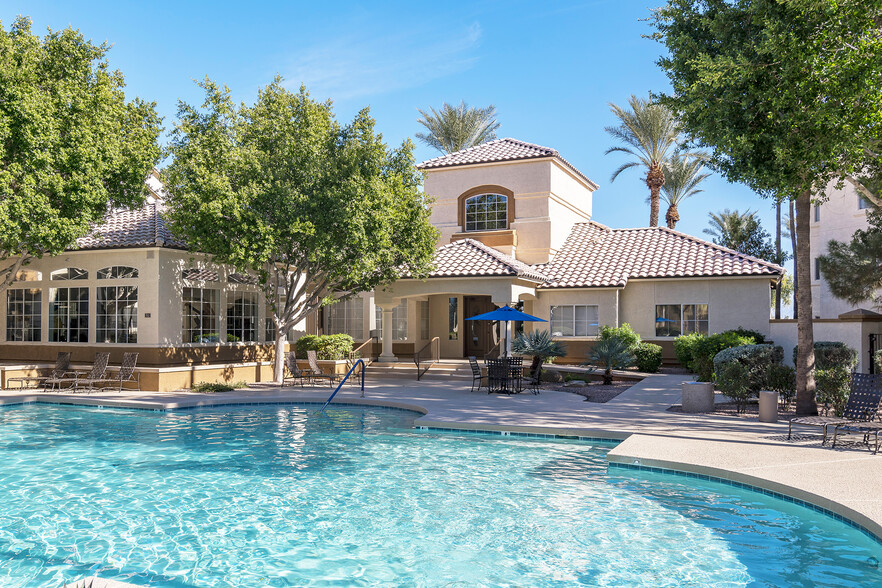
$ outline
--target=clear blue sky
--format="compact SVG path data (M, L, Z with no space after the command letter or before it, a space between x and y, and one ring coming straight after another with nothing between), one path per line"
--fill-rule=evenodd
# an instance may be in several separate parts
M178 99L198 104L202 94L192 81L208 76L230 87L235 98L249 102L277 72L296 88L302 81L315 98L333 98L338 117L347 121L360 107L369 106L387 142L396 144L419 131L416 109L464 100L474 106L496 105L501 126L499 134L553 147L600 186L594 197L594 220L617 228L648 225L647 190L637 170L628 171L611 184L608 176L623 160L619 154L603 155L612 142L603 128L615 123L607 103L624 104L631 93L668 90L667 80L655 64L661 46L642 36L651 30L643 20L660 0L597 0L544 3L517 0L425 3L415 2L178 2L70 2L30 0L2 3L0 17L6 29L18 13L32 17L36 33L72 26L97 43L107 40L113 46L108 60L125 74L128 94L155 101L168 129L173 124ZM705 183L705 192L683 203L678 229L698 236L707 225L707 213L725 208L758 209L770 234L775 224L771 204L748 189L715 176ZM434 150L418 144L418 160L438 155Z

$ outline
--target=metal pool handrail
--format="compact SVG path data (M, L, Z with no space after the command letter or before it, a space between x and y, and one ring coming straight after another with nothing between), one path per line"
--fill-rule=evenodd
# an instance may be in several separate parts
M363 359L357 359L344 377L343 379L318 412L323 412L327 406L333 399L359 364L361 364L362 368L360 373L361 377L361 397L364 398L364 385L365 363Z

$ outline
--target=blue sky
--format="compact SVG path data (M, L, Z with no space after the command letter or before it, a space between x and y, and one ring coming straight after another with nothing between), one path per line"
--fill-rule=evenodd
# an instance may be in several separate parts
M155 101L168 129L173 124L178 99L198 104L202 94L192 81L208 76L229 86L236 100L253 101L258 87L269 82L277 72L294 88L303 82L315 98L333 98L339 119L349 120L358 109L368 105L388 143L396 144L419 131L417 109L463 100L475 106L496 105L501 126L499 134L553 147L601 186L594 196L594 220L617 228L648 225L647 189L636 169L626 172L611 184L608 176L623 160L621 155L603 153L613 143L603 128L615 123L607 103L625 104L629 95L668 90L667 80L655 64L661 46L641 36L651 31L644 20L658 0L599 0L541 3L516 0L431 3L285 2L48 2L32 0L0 5L0 19L6 28L18 14L31 16L36 33L72 26L96 42L108 41L113 47L108 57L112 66L124 72L129 94ZM716 175L704 183L705 191L681 205L679 229L698 236L707 225L707 212L730 208L759 210L765 227L772 233L774 218L771 202ZM434 150L418 143L417 156L420 160L438 155Z

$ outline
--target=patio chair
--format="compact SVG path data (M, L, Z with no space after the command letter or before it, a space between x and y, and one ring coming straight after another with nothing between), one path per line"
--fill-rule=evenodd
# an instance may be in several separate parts
M309 369L307 373L310 380L323 379L327 379L330 387L339 378L334 374L325 374L318 365L317 360L317 353L313 350L307 350L307 360L309 365Z
M872 421L878 412L882 395L882 375L854 373L852 376L850 392L845 408L841 417L831 416L815 416L797 417L790 420L787 439L791 438L793 424L818 427L823 429L823 436L822 445L826 443L828 427Z
M52 389L73 388L75 392L78 387L79 382L90 380L100 380L104 378L110 356L110 352L100 352L95 354L92 368L87 372L67 372L60 378L50 378L46 380L45 385L47 388L51 387Z
M469 356L468 359L472 371L473 379L470 392L474 392L476 388L479 392L482 387L488 387L488 376L483 375L481 368L475 356Z
M283 386L287 385L289 381L293 384L294 380L299 380L301 387L304 387L304 379L308 377L308 375L305 371L300 369L297 363L296 351L290 351L285 358L285 367L289 376L283 377Z
M122 363L116 371L110 370L101 378L94 380L87 379L79 380L77 386L81 382L89 389L93 389L98 388L102 390L114 388L121 392L124 384L130 382L135 383L139 392L140 390L140 374L135 372L137 361L139 354L134 352L124 352Z
M529 390L532 394L536 395L540 394L541 375L543 363L541 358L535 370L531 370L529 374L521 377L522 387Z
M53 378L62 378L69 371L71 355L71 352L58 352L55 367L48 371L44 370L38 370L38 376L29 376L9 378L6 383L18 382L20 388L43 388L47 380Z
M882 422L859 422L836 425L834 429L833 439L831 447L835 448L840 432L847 433L859 434L863 435L863 441L872 451L874 455L878 453L880 446L879 434L882 429ZM874 437L874 444L872 448L870 445L870 438Z
M516 385L515 378L512 377L513 371L509 358L503 358L499 359L490 359L486 360L488 371L488 394L495 392L507 394L511 394L516 392Z

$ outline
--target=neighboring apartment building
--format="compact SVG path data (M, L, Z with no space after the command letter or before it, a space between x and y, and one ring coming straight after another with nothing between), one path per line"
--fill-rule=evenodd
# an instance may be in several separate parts
M868 228L867 215L870 205L851 184L847 183L837 189L834 182L826 187L826 201L812 207L810 230L812 269L811 274L812 308L814 318L814 337L816 341L828 340L845 342L859 352L859 371L868 372L872 369L871 354L882 346L882 316L872 301L854 306L833 296L819 269L817 258L827 252L827 244L832 240L849 243L855 231ZM790 359L790 352L796 343L796 325L793 319L771 320L771 335L775 342L785 347L785 357Z
M598 186L553 150L513 139L502 139L424 162L425 191L436 199L431 220L441 231L435 269L426 280L404 278L384 288L323 308L292 333L349 333L358 343L378 335L381 360L406 360L437 336L443 358L482 356L493 351L500 335L494 324L464 320L502 305L515 305L550 322L514 328L550 328L554 337L568 343L569 362L582 362L601 325L631 324L645 339L662 344L667 359L673 359L672 341L678 334L696 331L710 333L740 326L768 333L769 290L783 268L666 228L612 229L592 220L592 198ZM115 363L126 350L136 350L149 388L168 389L215 378L257 380L271 378L272 326L263 297L251 277L213 263L170 235L162 217L162 189L155 174L147 182L153 193L141 210L114 212L72 251L30 263L0 302L0 333L6 334L0 353L0 362L51 362L59 350L74 350L74 361L89 362L96 351L110 350Z

